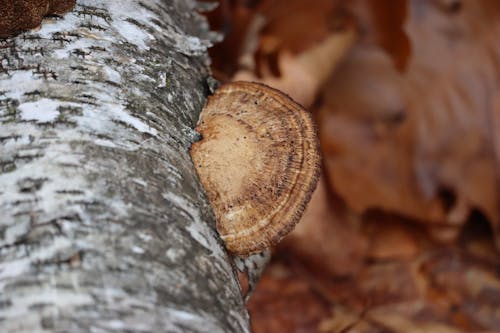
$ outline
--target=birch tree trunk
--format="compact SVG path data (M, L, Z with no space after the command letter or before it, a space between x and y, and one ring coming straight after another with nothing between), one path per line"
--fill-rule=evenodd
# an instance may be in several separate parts
M0 332L248 332L248 318L233 269L215 230L214 219L197 179L187 150L196 137L193 129L207 93L208 61L206 50L212 38L206 22L197 13L195 0L107 1L79 0L75 9L63 18L45 20L41 29L0 42Z

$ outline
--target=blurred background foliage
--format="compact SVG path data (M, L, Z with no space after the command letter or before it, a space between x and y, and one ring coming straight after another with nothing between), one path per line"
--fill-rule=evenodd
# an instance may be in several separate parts
M260 81L285 92L312 112L318 125L323 157L323 176L303 219L294 232L275 249L274 257L249 304L254 332L378 332L382 333L441 332L500 332L500 189L500 0L221 0L217 8L206 13L213 30L224 33L225 39L211 49L213 75L222 82L239 80Z

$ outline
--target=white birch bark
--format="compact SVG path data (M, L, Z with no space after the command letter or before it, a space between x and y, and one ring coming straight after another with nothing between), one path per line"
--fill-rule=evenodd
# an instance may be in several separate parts
M62 18L45 20L41 28L0 42L0 332L248 332L248 318L232 266L214 227L214 219L199 184L188 153L189 145L197 138L193 129L207 93L208 59L206 51L212 37L206 22L196 11L197 4L191 0L112 1L80 0L74 10Z

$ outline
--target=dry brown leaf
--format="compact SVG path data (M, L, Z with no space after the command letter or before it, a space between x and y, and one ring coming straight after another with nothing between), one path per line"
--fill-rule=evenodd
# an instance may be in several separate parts
M413 56L406 73L398 73L385 53L377 46L360 43L324 90L324 102L319 117L322 143L330 184L353 209L359 212L375 209L387 210L435 225L435 234L449 240L454 240L473 209L478 209L490 219L494 228L498 232L500 220L498 205L500 198L498 191L498 135L492 126L498 121L499 68L500 48L496 41L500 39L499 6L486 1L463 1L461 8L452 10L439 1L412 1L407 31L413 43Z
M278 78L287 71L280 66L281 53L293 55L301 54L323 42L340 30L353 27L362 34L364 40L379 44L392 58L398 69L402 69L406 66L410 53L410 43L402 27L405 20L407 9L407 1L375 3L367 0L359 0L344 2L337 0L315 0L313 4L307 0L222 0L218 8L214 11L206 13L213 29L225 34L224 40L209 50L213 62L212 67L214 74L223 81L227 81L239 70L251 71L256 77L261 78L266 75ZM335 56L330 59L321 59L323 67L333 67L336 62ZM328 69L320 73L322 75L331 73ZM314 67L312 75L318 76Z
M308 107L313 103L320 88L333 72L338 64L350 49L356 37L353 27L333 33L320 43L299 54L294 55L286 51L280 52L278 55L277 64L282 74L279 76L275 76L270 69L263 65L260 69L260 78L253 71L245 70L238 71L232 78L235 82L239 80L261 82L282 91L286 93L303 106Z
M254 56L256 65L255 70L260 77L262 67L270 68L275 76L279 76L281 72L277 60L280 52L285 51L295 54L300 53L310 47L318 43L328 36L334 27L334 21L336 5L338 1L332 0L316 0L313 7L309 1L299 0L276 0L272 1L268 1L261 11L265 19L265 24L259 34L260 36L259 43Z
M352 0L344 3L346 9L356 18L363 41L363 42L379 46L382 49L389 55L396 68L401 71L406 69L411 53L411 48L410 41L404 29L404 23L406 22L408 9L410 1L381 1L359 0Z
M312 332L317 332L317 327L320 321L329 315L329 308L320 295L315 294L307 281L297 276L288 266L276 262L267 269L265 274L258 286L259 290L252 295L248 308L252 321L252 332L259 333Z
M410 259L398 260L388 259L363 262L356 275L349 278L308 269L308 257L299 261L293 248L281 248L276 255L249 304L254 332L361 332L365 333L384 332L398 333L443 332L455 333L474 332L496 332L500 327L500 317L498 312L500 289L499 260L495 254L492 242L487 242L485 230L473 230L469 232L461 247L438 248L430 243L422 244L419 254ZM490 245L488 249L484 248L478 253L470 245L478 243ZM325 256L320 252L317 256Z
M217 9L205 13L209 21L212 30L220 32L224 34L224 40L208 50L212 61L212 70L217 78L226 81L238 70L240 57L244 52L244 48L247 34L251 28L252 23L257 13L256 7L259 1L231 0L220 0ZM212 0L204 0L202 1L213 2Z
M292 233L283 240L279 247L284 251L292 253L306 263L309 269L328 274L340 276L347 276L356 274L363 264L367 248L367 239L359 232L360 226L360 220L348 214L343 206L339 203L333 208L331 203L333 199L328 197L324 179L320 179L318 186L300 222Z
M372 260L407 260L415 258L420 252L422 233L419 229L412 225L409 221L384 214L374 214L376 213L364 217L364 223L363 228L365 233L370 241L370 244L367 253L367 257Z

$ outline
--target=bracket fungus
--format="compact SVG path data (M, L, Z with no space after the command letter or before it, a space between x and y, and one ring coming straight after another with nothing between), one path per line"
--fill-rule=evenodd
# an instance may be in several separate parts
M1 5L0 28L0 38L8 37L16 34L24 30L32 29L40 26L43 17L49 15L62 15L70 10L74 7L76 0L39 0L35 1L31 0L12 0L10 1L2 1Z
M310 115L301 106L279 91L262 84L247 82L234 82L221 87L209 98L202 112L196 129L202 136L202 140L194 143L190 151L196 169L216 217L218 231L225 243L227 249L233 254L245 256L261 251L275 244L293 228L300 218L316 186L319 177L320 161L319 146L316 129Z

